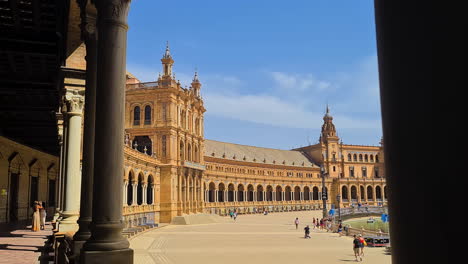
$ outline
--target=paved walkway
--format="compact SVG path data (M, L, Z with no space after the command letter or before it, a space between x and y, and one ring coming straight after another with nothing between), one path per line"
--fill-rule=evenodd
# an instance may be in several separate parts
M31 225L27 226L21 226L13 227L6 225L0 226L0 264L25 264L38 263L38 259L40 255L39 248L43 246L47 239L47 236L52 234L52 226L47 222L45 229L37 232L31 232Z
M273 264L279 263L284 264L318 263L322 264L354 262L355 258L352 249L352 237L340 237L335 233L329 233L312 229L311 239L303 239L305 224L311 224L312 217L321 217L321 211L305 211L303 212L273 213L266 215L239 215L236 222L199 225L191 225L179 226L171 225L141 234L130 241L130 246L134 249L135 257L135 264L169 264L198 263L209 264L213 263L234 264L264 263ZM385 248L379 248L365 247L365 256L363 262L370 263L391 264L391 256L386 254ZM294 220L297 216L301 222L297 231L294 225Z

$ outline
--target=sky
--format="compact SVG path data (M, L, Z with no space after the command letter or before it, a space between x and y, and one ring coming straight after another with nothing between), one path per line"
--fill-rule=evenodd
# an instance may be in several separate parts
M382 135L373 0L296 0L284 1L268 0L204 1L174 0L170 1L140 0L132 1L128 19L127 70L144 82L154 81L162 70L161 59L168 41L174 62L173 70L183 86L189 86L196 69L202 85L201 92L205 107L205 139L279 149L290 149L317 143L327 103L339 136L345 144L378 146Z

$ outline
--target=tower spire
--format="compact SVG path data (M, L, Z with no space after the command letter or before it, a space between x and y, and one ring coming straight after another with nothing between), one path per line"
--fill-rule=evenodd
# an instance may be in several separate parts
M174 62L170 53L169 45L169 41L167 41L166 45L166 49L161 61L163 65L163 76L168 77L170 78L172 74L172 66Z

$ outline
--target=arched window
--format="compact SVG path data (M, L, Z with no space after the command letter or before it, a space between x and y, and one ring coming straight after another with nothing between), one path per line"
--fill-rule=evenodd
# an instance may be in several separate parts
M166 135L163 135L162 138L162 156L165 157L167 156L167 139Z
M374 159L373 155L370 155L370 161L373 162L374 160Z
M379 162L378 155L376 155L375 158L375 162Z
M348 161L352 161L352 157L351 154L348 154Z
M367 161L368 163L368 155L366 153L364 157L366 163Z
M355 153L353 156L353 161L357 161L357 155Z
M136 125L140 125L140 108L139 106L135 106L134 111L134 120L133 124Z
M151 106L148 105L146 106L145 107L144 115L145 119L144 120L144 124L147 125L151 124Z
M363 157L361 153L359 156L359 161L362 162L363 161Z

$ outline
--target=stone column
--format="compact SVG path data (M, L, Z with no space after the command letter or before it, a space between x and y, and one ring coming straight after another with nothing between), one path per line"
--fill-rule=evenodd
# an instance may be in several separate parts
M86 1L81 1L85 6L81 6L81 12L89 13L86 17L86 21L82 21L82 33L86 46L86 80L84 118L83 141L82 168L81 188L80 217L78 221L79 229L72 239L74 240L73 255L77 258L75 262L78 262L80 251L86 240L90 238L91 232L89 228L92 218L92 207L94 163L94 151L96 99L96 85L97 63L97 44L96 19L96 14L91 14L92 11L86 11ZM88 10L92 10L92 8L88 6Z
M57 176L56 187L56 206L55 213L53 218L52 223L55 223L55 228L57 228L58 227L56 223L56 222L60 216L61 204L62 188L61 188L63 180L64 162L64 158L65 144L64 146L65 139L63 119L63 114L59 111L57 114L56 112L58 127L58 131L60 150L59 168L59 172Z
M78 225L77 221L79 217L80 203L81 179L80 159L81 145L81 135L82 113L84 102L83 91L72 89L66 89L65 96L67 107L67 112L65 116L68 122L68 127L67 132L68 136L67 141L66 168L65 175L66 181L64 194L65 202L63 205L63 218L60 222L59 227L59 231L62 232L72 231L73 232L78 230Z
M143 188L142 193L143 191L142 196L142 204L145 205L147 204L147 191L148 185L146 184L144 184L142 190Z
M92 222L90 226L92 235L83 246L81 258L82 263L88 264L101 263L133 263L133 250L129 248L129 242L121 233L124 226L122 212L122 194L124 159L123 149L124 141L125 87L126 64L127 18L130 0L95 0L95 4L98 12L97 25L99 34L97 76L95 146L95 163L100 165L94 167L93 198Z
M132 184L132 205L137 205L138 191L138 183L137 181L133 181Z
M128 183L129 185L128 181L126 181L124 182L123 191L123 200L122 198L123 202L122 205L125 206L127 206L127 202L128 196L127 198L128 190Z

